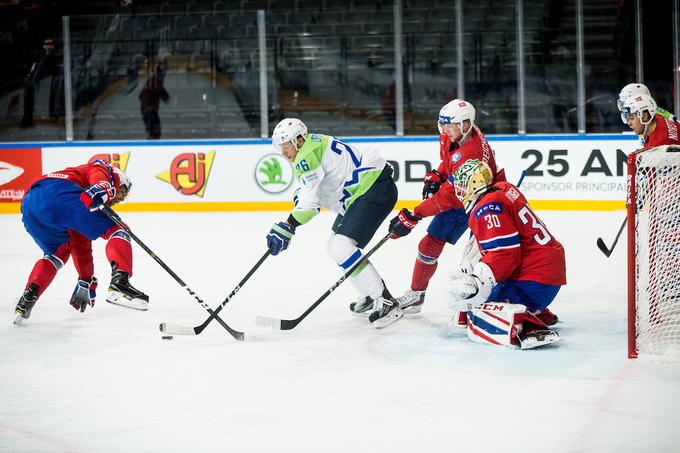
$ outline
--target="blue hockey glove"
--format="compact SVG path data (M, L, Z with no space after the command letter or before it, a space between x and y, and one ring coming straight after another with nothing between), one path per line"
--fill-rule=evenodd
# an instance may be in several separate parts
M267 245L272 255L276 255L282 251L287 249L292 238L295 233L295 227L284 222L277 222L271 229L267 236Z
M105 204L115 196L115 188L111 186L111 184L105 181L102 181L85 188L80 198L81 200L90 211L95 211Z
M74 309L84 312L88 305L94 307L96 294L97 282L96 276L90 281L79 279L69 302Z

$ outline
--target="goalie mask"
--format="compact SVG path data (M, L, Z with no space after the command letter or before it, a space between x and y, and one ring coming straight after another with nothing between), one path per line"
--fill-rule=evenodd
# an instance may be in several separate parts
M651 96L649 89L645 85L638 83L632 83L627 85L620 91L617 102L617 106L619 111L623 111L624 104L626 100L632 96L642 94L649 96ZM623 123L626 123L625 119Z
M278 152L282 152L282 145L286 143L292 143L296 150L298 149L297 141L298 137L306 138L308 131L306 125L301 120L294 118L285 118L277 124L272 133L272 141L275 148Z
M629 117L633 115L637 115L641 122L646 127L653 119L657 108L657 104L651 96L644 94L639 94L627 98L623 105L621 113L621 117L624 123L628 124ZM644 121L643 116L645 111L647 111L650 117L647 122Z
M442 107L439 114L438 127L440 134L444 134L444 129L447 124L454 124L458 126L464 137L471 131L475 121L476 111L473 105L464 100L459 99L455 99ZM464 133L463 125L466 120L470 120L470 129Z
M493 182L493 175L491 169L485 162L475 159L470 159L465 162L458 168L454 174L454 184L456 195L464 206L466 212L470 212L476 201L486 192Z

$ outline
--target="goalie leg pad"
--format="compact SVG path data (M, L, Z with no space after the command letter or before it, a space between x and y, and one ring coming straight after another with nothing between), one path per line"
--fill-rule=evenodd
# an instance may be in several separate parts
M515 347L519 347L520 343L517 337L522 329L522 324L527 310L525 306L520 304L513 304L497 302L488 302L483 304L478 308L474 308L467 313L467 334L469 339L476 342L501 346Z

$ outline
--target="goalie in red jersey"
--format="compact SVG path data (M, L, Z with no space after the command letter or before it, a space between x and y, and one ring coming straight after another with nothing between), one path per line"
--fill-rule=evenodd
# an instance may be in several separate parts
M132 273L132 251L129 234L98 209L103 205L110 206L123 201L131 191L131 182L124 172L100 159L92 163L66 169L44 175L31 185L21 203L22 220L27 231L44 253L44 257L36 262L26 284L24 291L15 309L17 324L28 318L38 299L71 255L78 275L78 281L69 302L77 310L84 312L87 306L94 306L97 284L94 272L91 241L101 237L107 240L106 255L112 267L112 276L106 302L140 310L148 309L148 296L130 285L129 278Z
M425 217L434 216L427 230L427 235L420 241L412 275L411 287L405 294L397 299L405 314L420 312L425 298L425 292L438 265L437 261L446 243L455 244L467 228L467 217L463 206L455 193L453 175L462 163L470 159L478 159L488 165L496 181L505 181L504 170L497 171L494 152L480 129L475 123L476 112L472 104L464 100L456 99L443 106L439 114L440 146L441 163L438 168L427 173L424 180L423 200L412 213L404 209L392 220L390 228L394 238L408 234L418 221Z
M562 286L566 284L566 268L564 249L529 206L527 201L518 188L507 182L493 182L493 175L488 165L478 160L468 160L459 167L454 176L456 192L469 214L468 223L482 256L467 272L461 272L454 276L451 287L452 308L468 312L467 327L468 337L477 342L529 348L546 345L559 339L558 334L547 327L557 321L555 315L544 316Z

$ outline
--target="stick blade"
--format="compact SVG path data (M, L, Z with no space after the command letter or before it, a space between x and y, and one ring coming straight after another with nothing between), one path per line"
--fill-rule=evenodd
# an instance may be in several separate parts
M597 245L599 249L606 257L610 257L613 251L613 249L608 249L604 242L602 238L598 238L597 241Z
M271 328L273 330L284 330L282 327L283 320L278 319L260 315L256 315L255 321L258 326Z
M160 331L172 335L197 335L196 331L193 327L189 327L176 324L168 323L161 323L159 327Z

